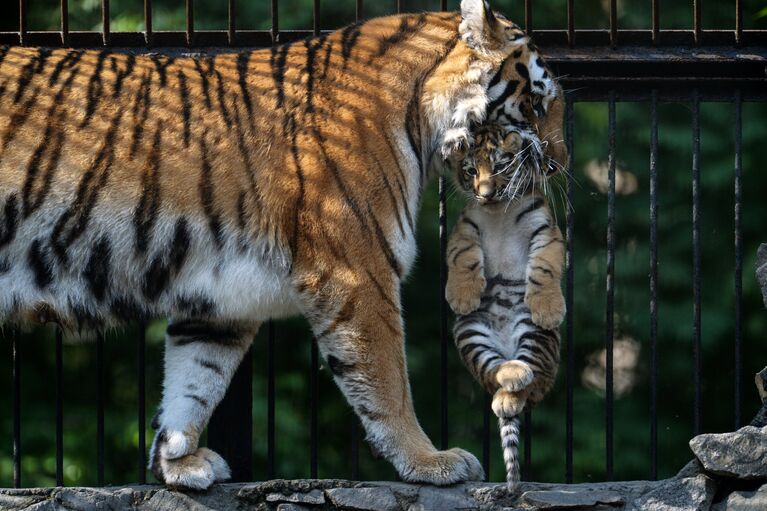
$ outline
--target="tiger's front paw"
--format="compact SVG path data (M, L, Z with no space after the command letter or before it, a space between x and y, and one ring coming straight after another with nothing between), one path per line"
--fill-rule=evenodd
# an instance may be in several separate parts
M565 316L566 312L565 302L561 290L557 287L549 291L532 291L528 290L525 296L525 302L531 311L532 321L543 329L550 330L558 328Z
M456 314L463 315L468 314L478 309L481 302L481 294L484 290L486 286L486 280L483 275L465 274L458 276L451 274L448 279L446 287L446 299L451 308Z
M200 448L193 453L176 459L168 459L161 457L153 464L152 469L157 479L168 486L198 490L206 490L216 482L222 482L230 479L231 475L230 469L224 459L212 450L205 448Z
M441 153L444 160L459 161L465 159L472 144L472 139L470 131L465 127L457 127L446 130L443 139L441 147Z
M231 476L229 467L222 457L210 449L197 447L199 436L181 431L168 430L162 429L156 435L151 449L149 468L160 482L172 487L186 488L198 490L205 490L215 483L228 480Z
M519 392L510 392L500 387L493 396L491 407L497 417L513 417L519 415L523 410L525 406L527 398L527 393L523 391Z
M526 387L533 381L534 373L530 365L523 361L519 360L512 360L503 363L499 368L496 374L496 380L501 387L508 392L514 392L519 391Z
M410 461L409 465L399 472L402 478L406 482L431 484L441 486L470 481L482 481L485 477L483 468L475 456L463 449L455 448L445 451L434 451L421 455L416 456Z

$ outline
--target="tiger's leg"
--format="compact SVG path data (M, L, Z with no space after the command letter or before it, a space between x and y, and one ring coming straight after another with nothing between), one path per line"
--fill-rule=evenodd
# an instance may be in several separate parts
M392 276L388 281L380 273L367 272L369 280L361 277L350 289L347 276L345 281L329 282L323 278L323 287L332 290L314 297L315 307L307 316L317 337L320 349L337 383L362 422L372 449L393 464L404 481L443 485L470 480L482 480L483 468L474 456L461 449L437 451L420 426L414 412L405 360L404 337L399 300L399 281ZM332 311L326 308L332 295Z
M150 468L159 480L169 485L195 489L205 489L215 482L229 479L230 473L227 464L217 453L205 448L198 448L199 436L206 426L214 410L223 397L233 375L242 360L258 329L258 325L222 324L198 320L171 321L166 332L164 390L161 405L152 425L157 432L150 453Z

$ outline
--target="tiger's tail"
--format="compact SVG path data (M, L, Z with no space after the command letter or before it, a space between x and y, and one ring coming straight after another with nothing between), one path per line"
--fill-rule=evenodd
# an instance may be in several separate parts
M519 466L518 453L520 426L520 420L518 415L511 417L499 417L499 426L504 459L507 476L507 485L509 490L512 491L520 480L520 470Z

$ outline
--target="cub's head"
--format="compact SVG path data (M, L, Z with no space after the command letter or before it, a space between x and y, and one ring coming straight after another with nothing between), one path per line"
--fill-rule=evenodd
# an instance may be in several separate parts
M538 137L532 132L494 122L479 126L474 132L474 145L463 161L457 179L459 186L472 198L482 205L487 205L513 201L534 188L538 188L545 192L548 190L548 179L557 172L558 167L545 165L548 159Z

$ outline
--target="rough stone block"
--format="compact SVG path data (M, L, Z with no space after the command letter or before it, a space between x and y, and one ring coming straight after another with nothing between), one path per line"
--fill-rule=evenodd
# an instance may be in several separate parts
M756 511L767 510L767 485L763 485L759 489L750 492L746 491L736 491L727 496L727 498L713 506L711 511Z
M326 490L325 494L332 504L341 509L347 510L372 511L400 511L401 509L394 494L389 488L381 487L359 487L357 488L338 488Z
M752 426L746 426L733 433L709 434L700 435L690 440L690 447L697 458L708 472L722 476L744 479L752 479L767 478L767 427L759 428Z
M632 509L644 511L709 511L716 488L715 481L704 475L699 475L693 478L673 479L665 481L659 486L648 493L638 498L633 502Z
M276 503L292 503L316 505L321 505L325 503L325 499L322 491L316 489L305 493L293 493L289 495L285 495L280 493L271 493L266 496L266 501Z
M522 496L522 500L540 510L569 509L580 509L584 507L591 507L601 505L619 506L623 504L624 500L622 496L616 493L607 491L592 491L584 490L580 491L564 490L549 490L545 491L531 491L525 492Z

